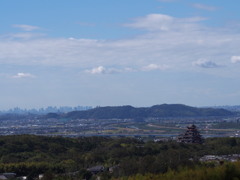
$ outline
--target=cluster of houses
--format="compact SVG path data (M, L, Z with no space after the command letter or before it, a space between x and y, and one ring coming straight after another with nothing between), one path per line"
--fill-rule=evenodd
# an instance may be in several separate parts
M206 155L200 158L199 161L204 162L218 162L220 163L225 161L230 162L235 162L239 160L240 160L240 154L232 154L230 155Z
M108 167L110 168L105 168L104 166L100 165L92 167L91 167L86 170L90 172L94 175L95 175L101 172L108 171L110 173L112 173L115 168L119 166ZM19 177L15 174L17 173L1 173L0 176L0 180L9 180L13 179L22 180L27 180L27 176L23 176ZM79 172L78 171L76 172L65 174L66 175L75 175ZM42 174L40 174L37 179L40 180L45 176Z

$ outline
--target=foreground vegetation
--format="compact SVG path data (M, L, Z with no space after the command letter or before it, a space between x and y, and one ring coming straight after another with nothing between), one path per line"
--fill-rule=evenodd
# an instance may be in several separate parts
M224 165L218 166L209 167L209 166L200 166L192 168L183 168L176 171L170 170L166 173L162 174L149 174L149 173L144 175L140 174L135 175L135 176L119 178L114 180L193 180L191 179L198 180L239 180L240 178L240 162L236 162L238 163L228 163Z
M227 173L234 170L234 177L240 177L235 169L240 169L239 163L235 164L226 164L222 166L209 166L204 165L198 161L199 157L208 154L222 155L229 154L240 154L240 138L216 138L206 139L205 144L201 145L193 144L182 144L174 141L153 143L153 141L149 141L145 142L141 140L132 138L118 138L96 137L67 138L59 137L48 137L28 135L21 135L17 136L0 136L0 173L5 172L15 172L19 176L26 175L28 179L32 179L43 172L48 179L80 179L84 178L88 179L96 177L87 170L87 168L98 165L102 165L106 168L103 172L96 174L104 179L152 179L159 179L160 177L164 179L170 179L172 175L184 179L183 176L190 176L195 173L206 174L205 172L213 173L220 171ZM113 169L113 172L107 171L107 168Z

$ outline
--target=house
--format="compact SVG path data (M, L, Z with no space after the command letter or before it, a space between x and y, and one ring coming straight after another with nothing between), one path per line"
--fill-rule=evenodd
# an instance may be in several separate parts
M167 138L158 138L153 140L155 141L153 142L168 142L170 140Z
M225 161L232 162L239 161L240 157L240 154L230 154L228 155L206 155L200 158L199 161L204 162L210 162Z
M116 166L109 167L108 170L110 173L113 173L114 169L118 168L120 166L118 165L114 165Z
M44 175L45 174L39 174L38 178L39 180L43 179Z
M100 165L99 166L95 166L87 169L87 171L89 171L93 174L98 174L96 173L103 172L105 170L104 166Z
M8 178L1 174L0 175L0 180L7 180Z
M0 175L0 180L4 180L11 179L16 177L16 173L3 173L1 174Z
M19 180L27 180L27 176L21 176L16 178Z

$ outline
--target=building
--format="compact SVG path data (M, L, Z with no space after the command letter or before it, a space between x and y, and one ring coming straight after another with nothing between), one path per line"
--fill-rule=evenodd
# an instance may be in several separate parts
M240 160L240 154L229 154L227 155L205 155L199 159L199 161L204 162L225 162L223 161L230 162L235 162Z
M184 134L179 135L179 137L177 139L178 142L185 143L200 144L201 144L205 141L204 140L197 129L195 125L190 125L192 126L188 126L187 129Z
M0 180L4 180L11 179L15 178L16 174L17 173L4 173L0 174Z
M96 173L103 172L105 170L104 166L100 165L99 166L95 166L87 169L87 171L89 171L93 174L98 174Z

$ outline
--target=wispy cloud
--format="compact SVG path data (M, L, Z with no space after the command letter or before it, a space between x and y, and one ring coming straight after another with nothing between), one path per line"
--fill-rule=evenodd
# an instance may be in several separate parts
M169 68L169 66L165 65L149 64L149 65L138 68L135 67L134 69L133 67L131 68L129 67L109 68L101 66L95 67L94 68L85 70L86 73L95 74L111 74L120 73L135 72L139 72L143 71L147 72L148 71L165 70Z
M13 78L34 78L35 76L29 73L18 73L15 75L11 77Z
M195 67L196 66L203 68L214 68L223 67L219 65L212 61L211 61L204 59L200 59L192 63Z
M29 40L35 38L37 38L45 36L45 34L40 33L24 32L25 33L20 33L8 34L3 36L4 39L14 39Z
M125 26L139 29L145 29L151 31L160 31L158 30L164 31L168 31L188 29L188 30L191 29L196 28L197 25L195 24L194 23L205 20L206 18L201 17L181 18L175 18L171 16L163 14L150 14L144 17L141 17L134 19L134 22L126 24L125 25Z
M231 62L234 63L240 63L240 56L232 56L231 58Z
M31 31L39 29L41 29L37 26L35 26L23 24L14 24L13 27L18 28L24 31Z
M150 14L145 17L143 17L135 19L135 22L129 24L125 24L125 26L132 27L132 28L136 28L152 30L168 30L169 28L169 26L174 20L175 19L170 16L161 14Z
M124 71L126 70L121 69L111 68L107 68L102 66L98 66L98 67L93 68L89 70L85 70L86 73L95 74L110 74L119 73Z
M150 64L148 65L143 67L142 70L144 71L148 71L161 70L165 70L169 68L169 66L165 65Z
M213 11L217 9L217 7L207 5L203 4L196 3L192 5L193 7L199 9L209 11Z

